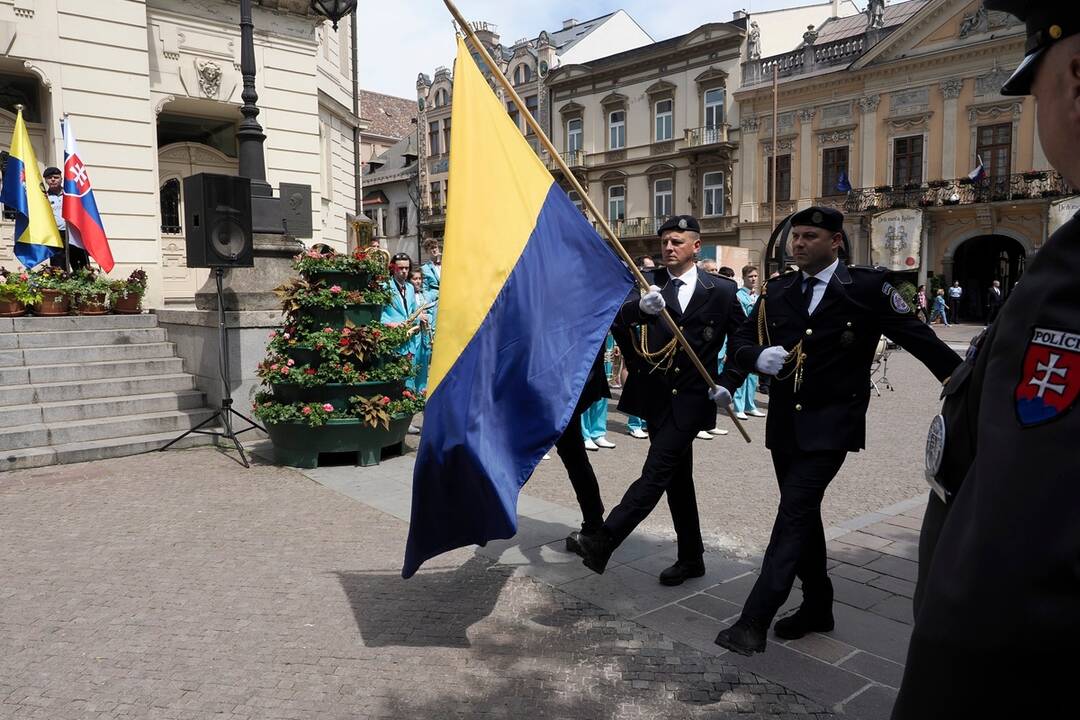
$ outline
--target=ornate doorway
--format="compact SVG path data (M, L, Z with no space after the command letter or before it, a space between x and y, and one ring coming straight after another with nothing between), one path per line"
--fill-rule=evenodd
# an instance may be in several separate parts
M1002 235L983 235L966 240L955 251L953 257L953 280L960 281L963 292L960 308L960 318L983 321L987 315L986 303L987 295L994 280L999 280L1003 297L1007 299L1014 285L1024 272L1026 261L1025 249L1018 240Z
M164 300L165 304L189 304L193 302L195 293L207 279L209 271L205 269L190 269L186 267L186 252L183 222L184 215L182 189L182 179L201 172L231 175L238 174L238 164L237 160L207 145L190 142L169 144L159 149L158 158L161 217L160 234Z

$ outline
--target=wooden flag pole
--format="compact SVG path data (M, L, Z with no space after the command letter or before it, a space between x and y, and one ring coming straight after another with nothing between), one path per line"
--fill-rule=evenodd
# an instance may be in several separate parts
M458 28L481 56L496 80L511 99L518 111L579 197L600 226L607 241L630 269L640 287L648 291L649 284L615 234L606 220L600 213L532 114L476 35L471 26L463 17L452 0L442 0L456 21ZM712 390L716 385L666 308L660 314L685 352ZM732 408L728 405L726 412L746 442L750 444L751 438L734 414Z

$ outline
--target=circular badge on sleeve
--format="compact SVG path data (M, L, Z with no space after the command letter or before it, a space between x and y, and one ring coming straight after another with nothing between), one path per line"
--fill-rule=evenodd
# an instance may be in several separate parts
M933 486L936 482L936 477L941 467L946 439L946 429L944 417L939 414L932 419L928 432L924 458L926 479Z

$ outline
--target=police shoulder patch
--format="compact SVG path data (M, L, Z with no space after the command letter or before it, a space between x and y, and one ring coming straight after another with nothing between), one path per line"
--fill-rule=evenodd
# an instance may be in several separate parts
M1021 426L1030 427L1058 419L1070 410L1080 395L1080 332L1050 328L1036 327L1032 331L1024 356L1020 377L1014 391L1016 413Z

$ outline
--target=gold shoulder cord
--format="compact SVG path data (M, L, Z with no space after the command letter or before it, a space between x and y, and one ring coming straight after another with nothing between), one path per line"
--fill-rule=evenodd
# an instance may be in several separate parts
M803 377L803 366L807 356L803 351L803 343L801 339L792 349L784 360L784 365L794 361L792 368L784 376L777 375L777 380L785 380L794 373L795 377L794 383L796 392L800 389ZM758 318L757 325L759 346L768 347L772 345L767 325L766 314L766 298L767 280L762 286L761 295L761 301L758 306Z
M657 352L648 351L647 328L643 323L639 331L638 342L633 342L633 335L631 335L632 342L635 352L652 366L650 373L658 369L665 372L673 365L675 354L678 349L678 340L674 338Z

